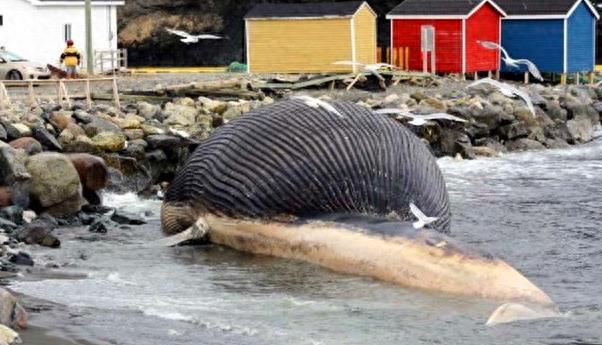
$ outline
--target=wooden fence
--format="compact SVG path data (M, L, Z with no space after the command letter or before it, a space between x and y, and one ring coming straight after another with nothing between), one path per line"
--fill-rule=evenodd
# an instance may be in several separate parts
M0 80L0 110L10 109L14 100L21 99L26 100L30 106L38 106L40 98L51 99L56 99L58 104L63 105L71 106L71 100L75 98L84 99L89 110L92 106L92 100L91 85L99 83L111 83L112 94L112 98L117 108L121 108L118 86L116 76L109 78L70 79L42 80L28 80L18 81ZM46 94L36 93L35 86L55 86L56 93ZM84 91L79 93L70 93L67 84L84 84ZM27 88L27 93L9 95L8 88L12 89Z
M380 63L387 63L397 67L402 70L406 71L410 71L409 60L409 55L410 51L409 47L396 47L392 49L389 47L377 47L377 61Z

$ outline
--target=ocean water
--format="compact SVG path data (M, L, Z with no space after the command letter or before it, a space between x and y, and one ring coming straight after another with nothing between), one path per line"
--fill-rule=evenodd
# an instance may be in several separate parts
M159 230L160 201L140 199L133 194L105 196L105 203L148 218L148 225L110 231L107 235L90 234L84 229L63 229L58 232L63 244L60 250L36 249L33 254L40 262L57 264L69 279L21 280L11 286L16 291L66 306L71 316L68 321L49 325L67 336L103 344L285 344L289 345L346 344L602 344L602 139L593 143L571 149L506 155L502 157L470 161L440 160L451 196L453 216L452 234L458 240L502 258L519 270L553 299L564 315L560 318L525 321L492 327L484 326L488 316L500 305L496 302L415 291L366 278L343 275L303 262L242 253L216 246L173 248L152 247L146 244L163 237Z

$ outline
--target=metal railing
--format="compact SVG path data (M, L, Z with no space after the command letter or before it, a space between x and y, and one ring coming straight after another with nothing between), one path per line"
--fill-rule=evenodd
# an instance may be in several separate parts
M94 69L97 73L104 74L108 74L123 73L127 72L128 68L128 56L127 49L119 49L115 50L96 50L94 53Z

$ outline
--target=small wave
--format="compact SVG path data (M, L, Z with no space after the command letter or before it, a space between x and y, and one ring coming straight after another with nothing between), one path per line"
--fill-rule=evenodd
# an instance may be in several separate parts
M153 308L147 308L142 311L144 315L149 316L156 317L168 320L190 323L196 325L209 329L221 331L225 333L232 333L237 335L250 336L255 336L260 332L253 328L245 326L239 326L227 324L205 321L199 320L192 316L175 311L160 310Z
M120 273L115 272L111 273L106 277L107 281L114 283L118 285L129 286L136 286L137 284L127 280L121 278L119 274Z

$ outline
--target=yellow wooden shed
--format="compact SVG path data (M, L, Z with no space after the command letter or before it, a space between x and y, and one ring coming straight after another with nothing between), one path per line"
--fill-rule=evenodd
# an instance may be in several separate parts
M350 72L355 69L349 65L333 65L337 61L352 61L368 64L376 63L377 45L377 15L366 1L351 1L349 2L314 3L285 3L275 4L265 3L256 5L245 17L247 64L249 73L311 73Z

